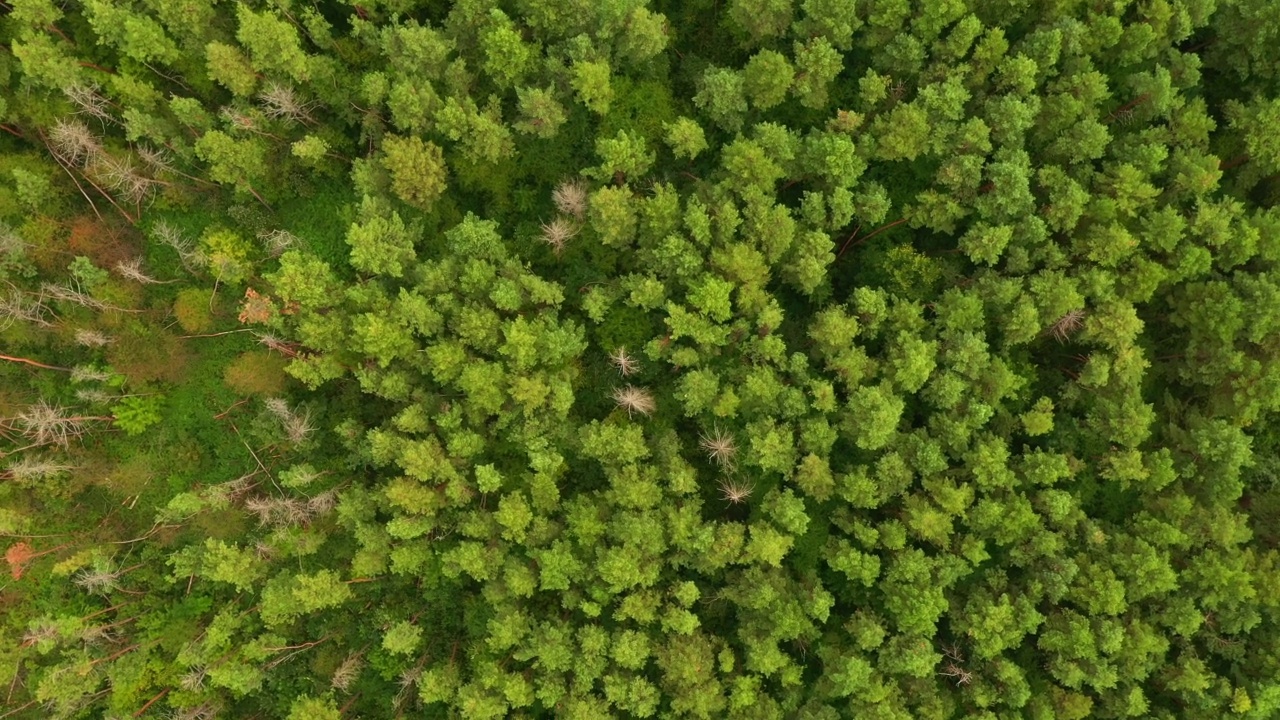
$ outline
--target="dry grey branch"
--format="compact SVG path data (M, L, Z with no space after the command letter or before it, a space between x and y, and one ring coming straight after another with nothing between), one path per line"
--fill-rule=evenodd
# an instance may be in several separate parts
M729 469L733 467L737 450L736 441L732 434L726 432L717 427L712 433L700 435L700 447L707 453L709 458L725 469Z
M87 418L71 415L68 410L42 400L24 409L14 419L14 423L29 440L37 445L56 445L64 447L68 446L71 440L83 436L88 430Z
M331 687L339 692L346 693L359 675L363 665L363 661L360 653L351 653L335 670L330 681Z
M265 114L270 118L310 124L314 122L311 112L313 104L302 100L292 86L272 82L259 96Z
M158 184L156 181L141 174L128 158L119 158L102 153L88 169L91 174L101 180L110 190L129 202L139 203L147 199L153 192Z
M60 300L98 311L110 309L107 304L94 298L87 294L75 289L66 286L49 283L41 285L41 293L55 300Z
M620 347L609 354L610 363L616 368L623 377L633 374L639 370L639 362L626 351L625 347Z
M219 114L221 118L238 129L253 131L257 131L257 121L250 115L239 111L230 107L223 107Z
M63 89L64 94L78 109L76 114L85 114L106 122L116 122L110 110L111 102L101 95L96 86L75 84Z
M20 483L31 483L51 480L73 470L74 466L37 456L25 456L7 465L6 472L10 478Z
M68 164L85 167L103 154L103 147L100 139L89 127L79 120L62 118L58 120L50 130L49 139L51 150Z
M35 622L23 635L22 646L29 646L58 639L59 631L57 626L52 619L42 619Z
M550 246L556 254L562 252L569 240L578 234L579 228L569 219L558 216L555 220L541 225L541 238L543 242Z
M553 192L553 201L559 211L581 220L587 208L587 188L581 180L567 180L558 185Z
M730 477L726 477L721 480L719 484L723 499L732 504L739 504L747 500L753 492L754 486L748 482L740 479Z
M28 322L43 327L51 327L52 323L46 318L53 313L43 302L43 297L33 298L28 294L13 288L0 302L0 328L6 327L13 322L18 321Z
M105 405L117 399L117 396L99 389L80 389L75 393L77 400L88 404L97 405Z
M300 413L290 408L285 400L278 398L269 398L263 402L267 410L279 419L289 441L295 445L301 444L307 440L314 431L314 427L310 423L309 414L305 412Z
M0 255L12 257L18 256L24 252L27 244L19 234L7 224L0 222Z
M119 586L120 572L111 570L109 566L102 565L80 570L73 579L74 583L92 594L108 594Z
M261 232L257 236L262 243L265 251L272 257L278 257L287 250L301 244L301 240L296 236L284 230L277 229L267 232Z
M177 228L162 220L154 224L151 229L151 234L155 240L172 248L178 253L180 261L189 272L208 266L208 258L198 247Z
M1060 343L1064 343L1075 333L1082 328L1086 314L1083 309L1076 309L1068 312L1056 321L1049 329L1049 333Z
M165 151L145 146L137 146L135 149L140 160L150 169L153 174L164 174L176 172L170 157Z
M108 335L98 330L88 329L78 329L75 333L74 339L77 344L87 347L103 347L115 341Z
M206 675L206 671L203 665L190 670L182 676L179 681L179 685L185 690L194 692L200 690L204 685Z
M69 376L74 383L94 382L105 382L111 378L112 373L104 369L91 366L82 365L73 367Z
M656 402L650 392L646 389L629 385L614 389L612 396L616 404L627 411L628 415L633 417L635 413L647 416L653 413L656 409Z
M143 284L160 284L164 282L156 279L147 274L142 268L142 258L135 258L131 260L118 262L114 267L115 272L125 279Z

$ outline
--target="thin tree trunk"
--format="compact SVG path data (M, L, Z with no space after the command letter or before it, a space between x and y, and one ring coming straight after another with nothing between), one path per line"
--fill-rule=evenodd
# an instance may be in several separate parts
M0 355L0 360L17 363L25 364L41 368L70 372L70 368L49 365L25 358L4 355Z

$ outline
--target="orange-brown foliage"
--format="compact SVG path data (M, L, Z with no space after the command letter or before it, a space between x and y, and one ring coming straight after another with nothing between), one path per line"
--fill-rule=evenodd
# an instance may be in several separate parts
M238 318L241 323L248 324L257 324L268 323L275 315L277 311L273 300L268 296L262 295L252 288L247 288Z
M133 259L139 252L136 244L129 236L128 230L104 222L90 216L81 216L71 221L68 239L68 249L74 255L82 255L88 257L97 267L109 269L121 262Z
M9 564L11 575L15 580L21 578L25 570L26 564L35 554L30 545L24 541L12 545L8 548L5 554L5 560Z
M188 359L188 351L183 342L173 335L160 329L142 325L138 325L121 335L113 345L109 346L107 355L111 366L134 383L153 381L178 382L182 379Z

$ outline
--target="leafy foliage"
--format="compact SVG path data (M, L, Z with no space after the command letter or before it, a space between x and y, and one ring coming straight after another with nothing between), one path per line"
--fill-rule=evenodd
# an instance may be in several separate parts
M1280 714L1280 484L1280 283L1278 21L1269 2L1010 3L817 0L416 2L287 4L13 0L0 25L9 50L0 73L0 526L10 578L0 627L7 717L253 717L1254 718Z

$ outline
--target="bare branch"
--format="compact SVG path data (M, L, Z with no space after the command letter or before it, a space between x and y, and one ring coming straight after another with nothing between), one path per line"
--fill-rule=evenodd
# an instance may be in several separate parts
M293 87L278 83L270 83L259 96L265 114L270 118L310 124L314 122L311 113L313 103L306 102L299 98Z
M91 382L105 382L113 376L109 371L96 367L83 365L72 368L70 377L72 381L76 383Z
M273 231L259 233L257 237L262 241L264 248L269 255L273 257L278 257L287 250L301 244L301 240L296 236L284 230L278 229Z
M113 269L123 278L142 284L165 284L174 282L176 281L161 281L154 278L147 274L142 268L142 260L140 257L127 261L121 261L116 264Z
M752 494L754 487L751 483L731 477L724 477L719 483L719 487L722 493L722 498L731 504L739 504L746 501Z
M632 416L636 413L648 416L656 410L656 402L650 392L646 389L629 385L628 386L616 388L613 392L612 396L616 404L627 411L628 415Z
M330 681L331 687L339 692L346 693L359 675L363 665L361 653L351 653L335 670Z
M83 114L95 117L102 121L114 123L117 121L110 111L111 102L100 94L96 86L75 84L63 89L64 93L68 98L78 109L77 114Z
M74 469L74 466L49 459L35 456L25 456L8 465L5 472L11 479L17 482L26 484L52 480Z
M12 289L4 298L0 299L0 328L6 327L13 322L18 321L29 322L41 327L52 327L52 323L45 317L52 314L51 310L43 303L43 298L33 298L17 289Z
M298 413L289 407L287 401L280 398L268 398L264 403L268 411L280 420L290 442L295 445L301 444L314 432L314 428L310 423L309 413Z
M553 190L552 200L560 212L574 217L580 220L584 217L587 206L587 187L581 180L565 180Z
M100 331L91 329L78 329L75 334L75 339L76 343L86 347L103 347L113 342L113 338Z
M1084 320L1086 316L1086 312L1082 309L1076 309L1068 312L1056 321L1049 327L1048 332L1060 343L1064 343L1076 332L1083 327Z
M104 153L101 140L89 127L77 119L68 119L64 118L57 121L49 132L50 149L68 164L77 165L84 168Z
M543 242L550 246L557 255L562 252L569 240L578 234L579 228L569 219L558 216L555 220L541 225L541 238Z
M712 433L700 435L700 447L708 454L709 458L727 470L732 470L737 450L736 441L731 433L726 432L717 427Z
M15 424L27 438L37 445L55 445L66 447L70 444L71 440L80 438L88 431L88 420L97 420L106 418L73 416L62 407L52 405L45 400L41 400L25 409L14 418Z
M631 355L626 351L625 347L620 347L609 354L610 363L615 366L623 377L633 374L639 370L639 362Z

